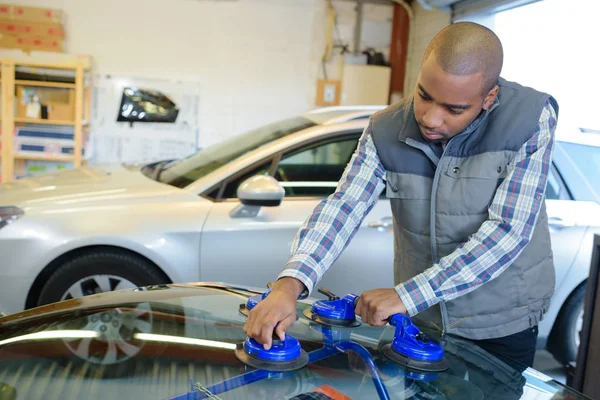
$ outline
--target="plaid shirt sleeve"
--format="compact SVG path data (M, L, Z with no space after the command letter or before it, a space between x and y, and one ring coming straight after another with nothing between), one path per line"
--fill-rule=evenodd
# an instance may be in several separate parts
M430 268L408 281L396 286L396 290L411 316L428 308L442 301L447 301L466 294L497 277L519 256L531 238L544 197L554 144L554 133L557 115L548 101L542 112L536 129L533 135L520 149L509 167L508 176L499 187L489 208L489 217L469 240L461 245L452 253L442 258Z
M354 236L366 216L377 202L384 188L385 171L377 153L371 134L371 128L369 124L359 140L357 148L341 179L338 184L336 192L318 204L311 215L301 227L292 244L291 255L286 267L278 277L293 277L301 281L308 289L300 296L304 297L308 295L327 270L336 260Z

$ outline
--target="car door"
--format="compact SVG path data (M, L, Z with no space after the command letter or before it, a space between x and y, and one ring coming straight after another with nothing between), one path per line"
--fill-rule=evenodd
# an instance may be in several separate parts
M559 291L571 266L572 265L579 250L581 242L587 230L587 226L578 224L577 212L578 208L577 202L571 196L566 185L559 172L556 165L553 165L549 173L546 191L546 203L556 275L556 290Z
M332 138L323 139L291 148L272 159L267 160L225 182L204 227L201 248L201 280L220 281L264 287L269 282L275 280L288 261L291 246L297 231L319 202L335 191L337 184L356 147L360 132L352 132ZM393 287L393 239L389 201L382 198L366 217L351 243L327 273L320 284L337 293L360 292L374 287ZM232 211L241 205L236 196L236 189L245 179L258 174L270 174L280 182L286 193L282 204L276 207L262 207L257 216L241 218L231 216Z
M556 275L556 288L549 307L539 327L539 336L543 344L548 338L547 349L561 362L566 363L575 360L579 341L579 333L583 319L583 298L581 294L585 287L580 285L587 279L589 272L593 237L594 233L600 233L600 205L598 201L600 193L597 176L600 169L600 148L558 141L555 146L554 161L549 177L546 192L546 201Z

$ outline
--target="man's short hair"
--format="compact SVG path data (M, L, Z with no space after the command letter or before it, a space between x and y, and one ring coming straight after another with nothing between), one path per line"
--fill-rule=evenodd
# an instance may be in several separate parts
M425 52L423 64L430 56L434 56L443 70L454 75L467 75L482 72L484 81L483 93L487 94L497 83L503 65L503 51L501 42L495 33L486 27L472 22L459 22L448 26L438 33L430 43Z

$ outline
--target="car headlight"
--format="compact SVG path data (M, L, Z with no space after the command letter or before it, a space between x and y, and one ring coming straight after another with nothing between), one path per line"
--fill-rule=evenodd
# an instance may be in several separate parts
M0 207L0 229L9 224L14 222L24 215L24 211L17 207L13 206L8 206L6 207Z

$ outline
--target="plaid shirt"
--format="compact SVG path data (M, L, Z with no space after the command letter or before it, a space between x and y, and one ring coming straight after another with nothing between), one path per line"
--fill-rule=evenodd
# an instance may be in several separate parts
M468 293L500 275L519 256L531 237L544 196L554 145L554 133L557 116L551 105L547 101L532 137L520 148L509 167L507 177L499 187L488 209L489 217L469 239L429 268L408 281L398 284L395 288L410 316L420 312L442 301L447 301ZM320 203L298 232L292 246L291 255L285 270L278 277L293 277L301 281L307 288L303 295L308 295L327 270L334 262L349 243L364 219L377 201L385 186L385 170L377 154L369 126L365 130L359 141L358 146L337 187L336 192Z

